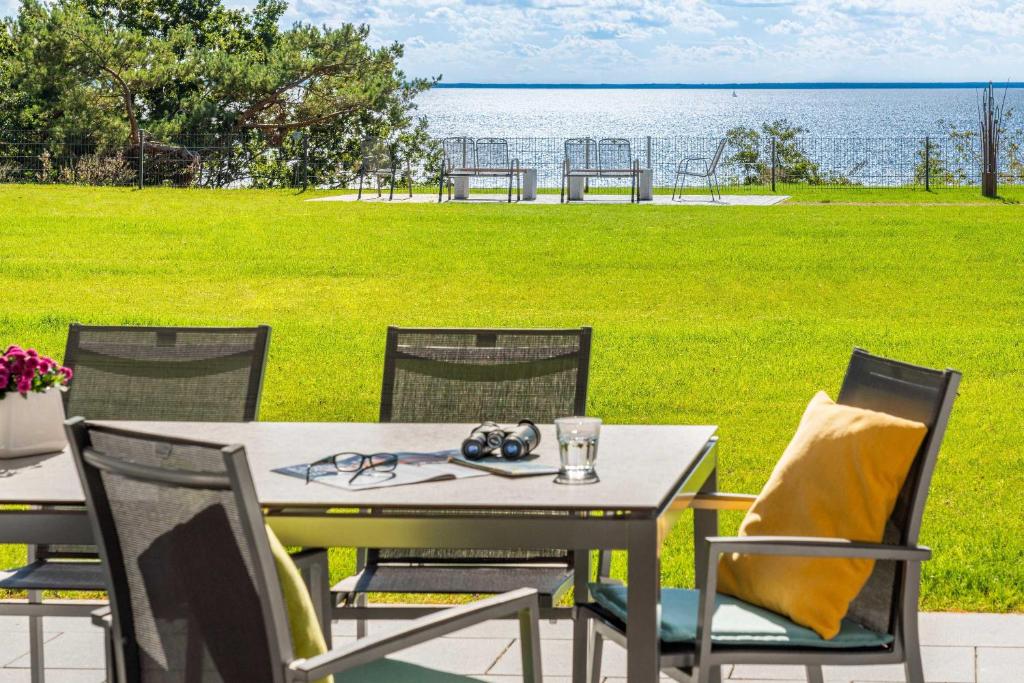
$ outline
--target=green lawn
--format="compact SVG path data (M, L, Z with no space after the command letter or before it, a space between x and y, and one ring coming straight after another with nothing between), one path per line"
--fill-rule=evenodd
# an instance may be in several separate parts
M375 420L387 324L445 326L593 326L595 330L589 410L609 422L710 423L720 424L723 489L757 493L792 433L806 403L818 388L836 392L853 345L931 366L952 366L964 372L964 382L935 478L923 536L936 555L924 568L924 606L929 609L1024 611L1024 452L1024 209L1013 201L978 201L976 191L820 191L797 193L795 203L766 208L616 206L394 205L304 202L308 195L279 191L122 190L56 187L0 186L0 223L5 244L0 262L0 343L23 343L60 356L69 322L120 324L271 324L274 330L261 414L265 420ZM688 529L678 529L663 558L667 584L689 584L692 570ZM348 568L352 555L339 552L335 572ZM739 519L729 516L722 531L733 532Z

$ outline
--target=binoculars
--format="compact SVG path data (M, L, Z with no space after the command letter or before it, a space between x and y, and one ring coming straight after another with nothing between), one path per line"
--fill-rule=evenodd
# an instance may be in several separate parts
M539 430L531 420L521 420L516 427L507 430L493 422L486 422L473 429L469 437L464 440L461 449L462 455L470 460L478 460L495 453L509 460L517 460L526 456L539 445L541 438Z

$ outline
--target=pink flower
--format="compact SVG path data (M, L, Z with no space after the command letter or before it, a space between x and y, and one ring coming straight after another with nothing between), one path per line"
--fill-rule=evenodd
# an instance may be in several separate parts
M59 371L65 378L65 384L72 379L74 375L73 370L65 366L62 366Z
M21 347L20 347L16 345L10 345L5 352L5 355L14 352L18 352L22 351Z
M39 356L38 352L34 349L29 348L26 352L25 352L27 356L35 358Z
M0 390L6 389L9 383L10 379L10 374L8 370L4 367L0 365Z
M32 388L32 380L27 378L23 377L17 383L17 391L23 395L27 395Z
M40 366L40 359L36 356L30 356L25 359L25 367L30 370L34 371L38 367Z

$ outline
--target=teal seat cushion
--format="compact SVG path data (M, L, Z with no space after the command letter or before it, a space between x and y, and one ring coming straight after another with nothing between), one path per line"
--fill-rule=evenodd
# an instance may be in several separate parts
M783 616L725 595L717 595L712 630L712 643L743 646L841 649L882 647L892 643L892 636L871 631L848 619L843 620L839 634L831 640L826 640L810 629L798 625ZM693 643L696 638L699 592L695 590L677 589L662 589L662 609L661 640L667 643ZM627 622L627 590L625 586L609 584L591 584L590 590L597 603L623 622Z
M334 675L334 683L479 683L480 679L430 669L410 663L388 659L382 659L372 663L338 674Z

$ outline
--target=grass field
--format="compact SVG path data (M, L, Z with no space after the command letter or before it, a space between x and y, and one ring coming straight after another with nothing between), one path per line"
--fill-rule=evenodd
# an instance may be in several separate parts
M60 357L68 323L272 325L274 332L261 416L265 420L376 420L385 330L388 324L444 326L595 326L589 411L609 422L712 423L720 425L723 490L757 493L792 433L807 402L818 388L836 392L853 345L914 362L959 368L965 377L934 483L923 535L936 557L924 566L923 602L926 609L1024 611L1024 439L1024 211L1013 194L1002 201L979 201L976 190L939 192L861 191L798 193L790 204L766 208L616 206L386 205L305 202L306 195L277 191L124 190L0 185L0 218L4 243L0 264L0 343L23 343ZM663 557L666 585L691 582L689 525L681 525ZM350 566L351 554L338 552L334 569L339 574ZM738 517L723 522L723 533L734 532ZM20 551L8 548L5 565Z

